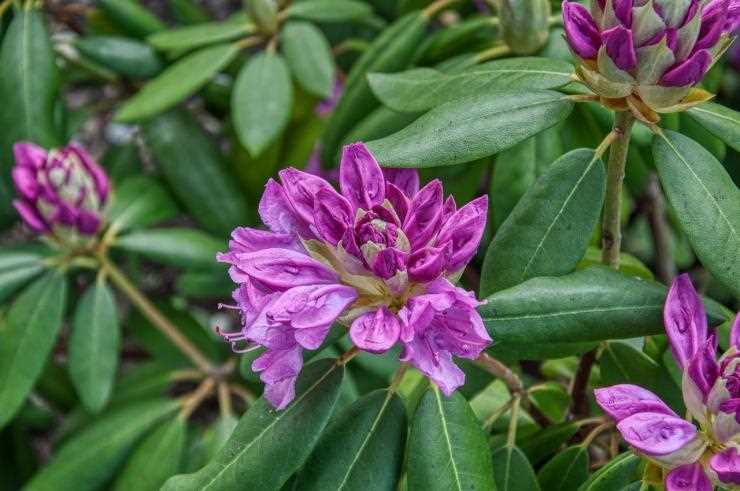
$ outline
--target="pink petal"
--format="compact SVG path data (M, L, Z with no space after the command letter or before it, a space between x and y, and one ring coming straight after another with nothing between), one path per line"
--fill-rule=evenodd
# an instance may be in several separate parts
M670 454L682 448L696 437L697 431L694 425L680 418L662 413L649 412L645 413L641 412L632 415L620 421L616 426L627 443L639 451L647 455L658 456Z
M49 232L49 228L43 219L32 205L25 201L19 200L14 200L13 205L20 215L26 225L34 231L40 233L44 233Z
M336 284L334 285L317 285L297 286L286 291L273 303L268 308L265 315L269 322L289 324L296 329L303 329L330 326L343 312L349 306L357 299L357 294L353 287Z
M598 27L588 10L582 5L576 2L565 0L562 4L562 11L565 31L567 40L570 46L579 57L586 59L592 59L596 58L601 42Z
M637 55L634 46L632 32L628 29L621 25L603 32L602 35L607 53L617 67L623 70L632 70L637 64Z
M733 323L730 332L730 345L740 349L740 312L737 312Z
M382 204L385 198L385 180L382 172L377 162L364 143L353 143L343 148L340 166L340 186L342 194L348 199L355 209L360 208L370 211L374 206Z
M442 227L435 241L439 246L450 243L452 252L446 268L448 272L454 272L465 266L475 255L484 232L488 211L488 196L482 196L462 207L449 218Z
M678 467L672 470L666 475L665 482L666 491L712 491L713 487L710 480L704 471L701 463L694 463Z
M304 254L289 250L272 248L273 249L264 249L256 252L237 255L238 262L237 267L250 277L271 288L283 290L297 286L338 283L338 275L321 263Z
M684 368L707 338L707 320L704 308L700 298L694 288L688 275L684 273L674 280L666 298L663 314L666 333L669 339L673 355L680 367Z
M39 169L43 167L48 155L47 150L31 142L26 141L13 144L13 152L16 165L28 167L32 169Z
M298 216L302 218L305 223L313 224L314 202L315 198L320 190L325 189L334 190L328 182L321 178L293 168L287 168L279 172L280 179L287 198Z
M442 185L439 180L435 179L422 188L411 201L409 211L403 226L404 231L409 239L413 250L422 247L428 243L437 230L440 223L443 207L443 194Z
M373 312L369 312L357 318L352 324L350 330L350 336L354 345L363 350L373 353L383 353L392 347L398 339L400 334L400 323L398 317L385 307L382 307Z
M404 192L392 183L388 182L386 185L386 199L390 202L397 214L400 220L404 221L408 213L410 205L410 200Z
M398 168L384 168L382 171L387 182L388 183L392 184L402 191L408 198L412 198L418 192L420 185L419 175L416 169Z
M712 471L717 474L718 479L725 484L740 484L740 456L737 449L733 447L731 447L713 456L710 460L709 464Z
M449 252L449 247L432 247L428 246L417 251L412 254L409 259L408 266L409 279L418 282L429 282L437 278L444 272Z
M264 396L276 409L280 410L285 408L295 397L295 383L303 364L302 353L300 346L296 345L290 349L280 350L269 350L253 361L252 370L261 374L260 378L266 385Z
M335 247L344 235L346 230L351 227L354 219L352 207L348 200L331 188L324 188L317 193L314 208L313 220L320 237Z
M105 203L110 191L110 185L108 177L104 170L87 152L83 147L75 143L70 143L65 149L75 154L80 160L87 171L92 177L95 183L97 193L101 203Z
M271 178L265 186L265 190L259 204L259 213L262 221L272 232L287 234L299 234L304 235L308 228L305 222L296 213L289 201L283 187Z
M701 15L701 25L699 35L693 50L710 49L718 42L723 32L726 21L728 17L728 0L713 0L702 8Z
M702 402L706 402L708 395L715 383L719 375L719 367L716 360L716 337L713 332L708 339L703 343L688 363L686 372L700 392L702 398Z
M35 200L38 196L40 191L35 170L29 166L25 165L16 165L11 171L14 184L17 191L21 196L23 198L27 200Z
M701 80L708 70L712 61L712 56L708 50L704 50L695 51L690 57L666 71L662 76L659 83L662 85L672 87L681 87L695 84Z
M652 413L660 413L673 416L677 416L658 396L643 388L635 385L627 384L619 384L613 386L595 389L594 394L598 405L613 419L617 422L635 414L647 412Z

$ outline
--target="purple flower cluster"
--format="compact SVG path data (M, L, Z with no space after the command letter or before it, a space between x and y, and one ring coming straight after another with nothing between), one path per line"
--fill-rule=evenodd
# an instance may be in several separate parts
M71 144L61 149L48 151L30 142L22 142L14 145L13 149L16 163L12 171L13 182L20 197L14 201L14 205L26 224L35 231L44 234L52 234L65 239L75 236L91 236L97 233L102 223L102 211L108 199L110 188L107 176L102 168L96 163L86 151L76 144Z
M566 38L572 50L583 61L578 69L579 77L599 95L607 99L627 98L635 107L641 101L653 110L665 112L671 111L690 93L692 86L701 80L716 58L728 45L721 38L728 39L740 23L740 0L592 0L590 10L577 2L565 0L562 6Z
M705 310L688 276L684 274L675 280L669 292L664 309L664 321L673 356L683 372L682 386L685 404L692 418L700 425L700 432L690 420L682 419L657 396L649 391L635 385L623 384L595 390L597 402L609 416L616 421L618 430L635 451L668 470L665 479L666 491L694 490L699 491L712 491L712 482L727 489L740 489L740 350L740 314L736 318L730 334L730 349L717 361L716 352L717 346L716 335L708 332Z
M349 335L356 348L373 353L384 353L399 342L403 348L401 360L413 364L449 394L464 383L464 374L452 361L453 355L474 360L491 341L475 308L480 304L473 294L453 285L475 253L484 231L487 212L487 197L481 197L458 209L452 196L444 200L441 182L435 179L421 189L415 169L382 169L362 142L344 147L339 174L340 193L322 178L289 167L279 172L280 182L268 181L258 211L269 231L240 227L233 232L228 252L218 255L219 260L230 264L230 277L239 285L233 295L242 318L241 331L221 334L236 348L245 342L248 349L263 347L267 349L251 366L266 384L265 397L280 410L294 398L294 384L303 364L302 351L318 349L335 321L349 328Z

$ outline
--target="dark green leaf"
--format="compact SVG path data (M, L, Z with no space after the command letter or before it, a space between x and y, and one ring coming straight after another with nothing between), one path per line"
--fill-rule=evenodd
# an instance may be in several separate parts
M235 15L223 22L209 22L161 31L149 36L148 41L154 47L161 50L188 50L212 44L229 41L254 32L255 27L248 19L245 14L241 13Z
M306 366L299 378L294 401L284 410L276 412L264 398L259 399L242 418L224 447L212 461L196 473L176 476L167 481L162 490L218 490L245 489L278 490L303 463L310 454L329 419L338 396L345 368L336 364L335 360L323 359Z
M298 18L316 22L338 22L357 21L365 19L369 17L373 14L372 8L367 4L363 2L354 0L309 0L307 1L295 2L288 7L285 12L289 18Z
M637 474L638 467L640 463L640 458L636 455L630 452L625 452L612 460L589 478L579 489L579 491L613 491L620 490L630 484L639 477Z
M84 406L92 412L99 412L106 404L110 397L118 365L120 341L121 336L113 294L103 281L90 286L77 303L72 332L69 340L68 365L71 379Z
M734 149L740 152L740 113L719 104L709 102L688 110L687 114L699 122L701 125Z
M113 245L130 252L141 254L156 261L186 268L198 268L223 269L220 264L216 262L216 253L226 249L226 243L198 230L189 228L169 228L165 229L150 229L131 232L116 239Z
M187 437L187 423L182 417L176 417L171 420L160 424L158 428L145 438L132 454L121 472L117 478L113 487L113 491L157 491L169 477L178 473L182 464Z
M529 397L531 402L535 406L550 420L554 422L560 422L564 421L573 400L561 384L554 382L545 382L529 388Z
M0 304L8 299L21 287L41 272L44 268L44 255L32 250L16 249L7 249L0 252Z
M0 55L0 94L2 94L2 110L0 110L0 147L0 225L6 224L17 215L11 206L11 199L14 195L10 178L10 169L13 164L12 145L18 141L28 140L45 147L57 146L60 142L58 134L54 126L54 108L60 79L52 46L44 22L42 13L36 10L18 9L3 39Z
M464 163L486 157L508 148L556 124L567 116L572 109L573 103L564 98L563 94L551 91L532 90L525 92L516 91L481 93L472 95L440 105L430 111L399 132L367 144L381 165L397 167L431 167Z
M75 45L82 55L106 68L124 76L137 79L151 78L161 71L164 65L154 50L150 46L139 41L123 37L109 36L89 36L76 40Z
M543 58L512 58L510 59L494 61L475 66L458 73L445 73L429 68L418 68L396 74L372 73L368 75L369 83L373 91L383 104L397 111L418 112L433 108L444 103L472 95L512 89L547 89L559 87L570 82L574 67L567 62Z
M409 489L438 490L481 490L489 491L494 488L491 454L483 431L468 403L458 391L447 397L443 396L436 386L431 386L419 403L413 419L409 438L407 476Z
M248 60L237 77L232 95L232 116L237 136L252 156L258 156L280 135L287 124L291 113L293 96L290 73L284 60L279 54L265 52L257 55Z
M568 153L552 164L521 199L498 231L486 254L481 277L481 295L485 296L521 283L533 277L564 274L573 271L585 252L594 229L598 222L605 191L605 171L603 163L592 150L580 149Z
M601 369L601 384L605 386L626 383L636 384L646 388L656 393L668 404L681 415L685 411L680 387L674 382L666 368L658 364L643 352L639 351L627 343L623 342L609 342L603 351L599 362Z
M526 456L516 447L505 446L494 452L492 457L494 477L497 491L539 491L539 486L533 469Z
M110 19L128 33L136 37L143 38L153 33L164 29L165 25L155 16L151 13L136 0L100 0L97 4Z
M321 98L330 98L334 86L335 70L333 56L330 45L321 31L313 25L307 22L294 22L286 23L282 31L282 49L291 72L298 82L307 92Z
M663 188L670 203L676 212L676 216L701 262L713 275L736 295L740 296L740 214L740 191L722 166L708 151L692 140L680 134L666 130L663 135L655 137L653 149L655 161Z
M499 342L497 340L486 350L492 355L500 359L512 361L521 360L540 360L553 359L582 354L596 347L597 343L554 342L534 343L518 343Z
M178 111L165 114L151 121L144 126L144 136L160 169L176 195L197 222L206 229L220 235L227 235L234 227L248 222L246 202L236 183L236 178L228 171L222 158L210 139L188 113Z
M312 455L297 479L294 490L317 490L332 489L355 490L380 490L393 489L400 478L406 432L406 412L401 399L393 392L386 390L378 390L364 396L342 412L336 420L332 422L324 433Z
M589 475L589 457L587 449L579 445L570 447L559 453L540 469L537 475L540 486L543 490L552 491L568 491L577 490L581 484L587 480Z
M146 84L136 95L129 99L115 114L115 120L121 122L132 122L146 120L167 110L196 92L217 73L230 63L239 52L239 47L234 44L222 44L211 47L204 48L182 58L162 72L159 76Z
M531 435L517 439L517 443L522 451L531 462L532 464L537 465L555 452L572 437L577 433L578 427L574 422L570 421L562 423L546 427L546 428Z
M147 227L172 218L177 215L177 208L168 192L153 179L142 176L137 176L125 180L121 185L116 188L112 203L107 213L110 226L118 231L134 228Z
M57 335L61 326L65 308L67 283L65 276L53 270L35 281L20 294L4 318L0 318L0 337L3 341L0 345L0 427L4 426L17 412L42 371L47 358L55 343Z
M646 266L637 258L627 253L620 253L619 271L626 275L639 277L648 280L653 280L654 276L650 269ZM591 266L602 264L602 251L600 248L589 246L583 258L577 263L577 269L585 269Z
M129 405L107 415L88 426L60 448L51 461L24 489L28 491L53 491L61 489L74 489L80 491L90 491L101 488L108 481L123 462L133 446L156 422L177 409L179 402L172 400L156 400Z

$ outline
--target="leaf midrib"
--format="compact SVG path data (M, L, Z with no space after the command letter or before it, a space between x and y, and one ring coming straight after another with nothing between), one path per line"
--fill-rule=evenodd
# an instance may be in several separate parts
M462 491L462 485L456 463L454 459L452 446L445 416L442 406L438 388L434 386L433 391L440 418L442 425L443 432L447 446L451 465L452 465L453 474L455 478L455 482L459 491Z
M662 304L648 304L646 305L627 305L612 307L603 307L591 309L574 309L548 313L529 315L530 314L508 316L505 314L496 316L489 318L483 318L484 322L492 323L493 322L505 322L514 320L542 319L547 318L581 314L619 311L626 310L633 310L662 309Z

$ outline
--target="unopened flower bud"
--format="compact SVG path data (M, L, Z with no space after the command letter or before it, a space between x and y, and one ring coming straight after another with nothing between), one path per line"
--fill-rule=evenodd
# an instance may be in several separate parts
M549 28L549 18L551 9L549 0L501 0L499 7L500 24L504 40L513 53L520 55L531 55L540 50L547 43Z

